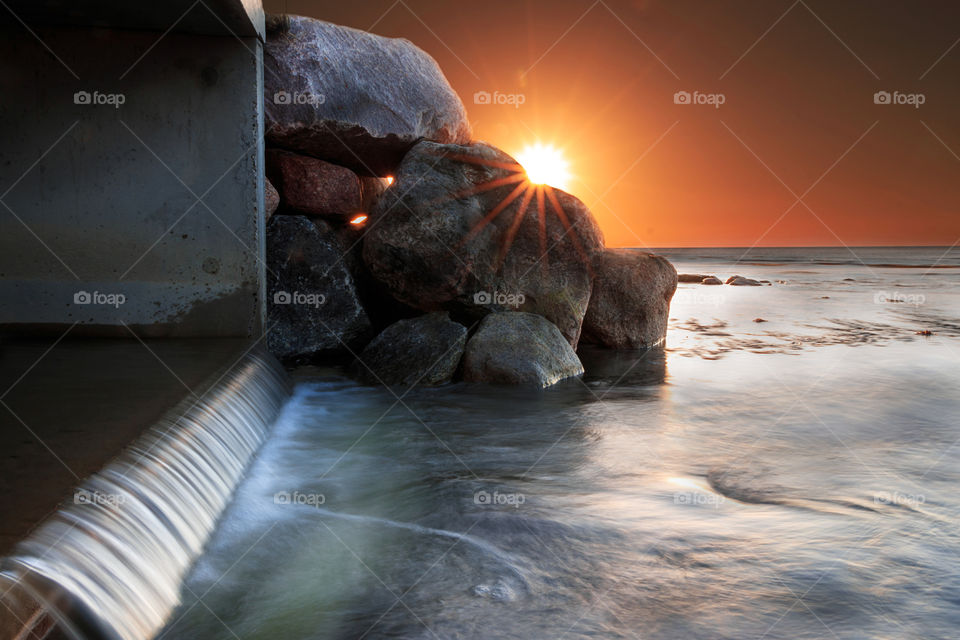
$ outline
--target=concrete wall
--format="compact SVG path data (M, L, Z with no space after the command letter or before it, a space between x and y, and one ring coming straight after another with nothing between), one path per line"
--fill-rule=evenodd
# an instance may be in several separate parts
M74 331L127 335L126 324L145 335L205 335L238 336L259 335L263 328L264 292L263 146L261 29L227 30L223 36L117 28L37 27L30 31L15 23L0 30L0 253L0 326L61 331L76 322ZM259 2L218 2L246 12L259 10Z

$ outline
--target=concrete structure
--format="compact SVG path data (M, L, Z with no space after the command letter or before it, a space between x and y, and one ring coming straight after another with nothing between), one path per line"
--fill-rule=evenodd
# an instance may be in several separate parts
M264 319L264 264L262 66L263 13L259 0L167 0L155 3L114 0L7 0L0 9L0 73L4 87L0 112L0 326L60 332L77 322L73 332L129 336L127 326L146 336L256 336L262 331Z

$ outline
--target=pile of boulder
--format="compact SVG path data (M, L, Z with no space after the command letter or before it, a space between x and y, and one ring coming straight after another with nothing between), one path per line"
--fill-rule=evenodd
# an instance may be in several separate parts
M677 286L677 272L665 258L638 250L605 248L602 232L588 208L574 196L553 188L529 184L518 162L494 146L473 140L465 108L433 59L406 40L390 39L309 18L282 16L269 18L264 58L267 185L267 344L278 357L290 363L313 362L319 358L348 357L354 376L372 383L438 385L452 380L545 386L584 373L575 349L582 343L617 349L650 348L664 341L670 300Z

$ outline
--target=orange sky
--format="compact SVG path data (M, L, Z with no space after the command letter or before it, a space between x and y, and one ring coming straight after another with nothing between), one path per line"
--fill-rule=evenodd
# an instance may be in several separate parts
M350 3L309 0L267 0L266 9L316 17L394 37L406 37L435 57L468 108L476 136L515 154L529 141L551 142L564 148L575 177L569 190L586 202L598 217L610 246L952 245L960 235L960 44L960 3L892 0L584 0L449 2L445 0L368 0ZM723 105L674 103L677 91L722 94ZM522 96L522 104L474 104L476 91ZM901 101L922 93L923 105L873 103L877 91L899 92Z

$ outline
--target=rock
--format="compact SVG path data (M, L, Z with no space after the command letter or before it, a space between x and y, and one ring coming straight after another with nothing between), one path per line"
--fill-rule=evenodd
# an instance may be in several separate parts
M754 323L763 323L767 322L767 320L759 317L758 317L753 320Z
M467 329L461 324L451 321L447 313L439 312L393 323L368 344L352 367L354 374L370 383L413 385L436 385L448 382L453 378L463 353L467 338Z
M279 194L274 186L267 177L265 179L264 189L265 211L265 219L269 220L269 219L278 208L280 203L280 198Z
M360 178L362 198L362 209L365 213L371 211L382 193L388 188L390 182L386 179L375 177L367 177L365 176Z
M333 231L326 223L301 216L276 215L267 227L266 247L267 289L267 344L270 351L283 360L304 361L314 355L358 349L368 337L370 322L358 298L353 279L342 257L344 251Z
M678 274L677 278L679 283L702 283L703 280L707 278L711 278L714 276L710 276L701 274Z
M492 311L518 310L541 314L555 324L572 345L576 345L591 293L591 260L603 250L603 235L588 209L576 198L553 188L544 194L545 224L541 235L535 187L526 195L520 195L504 208L504 203L515 189L524 190L523 176L514 160L494 147L482 143L466 146L420 142L407 154L396 174L394 184L384 192L371 212L371 223L364 238L363 257L372 275L383 283L395 298L423 311L448 310L475 320ZM493 188L488 187L495 180L510 180ZM558 216L553 201L563 213Z
M592 295L583 322L581 340L586 343L597 344L616 349L635 349L655 346L663 342L666 335L670 301L676 289L678 276L672 264L663 257L635 249L606 249L593 262L594 279Z
M321 158L351 168L361 175L390 176L405 154L420 138L446 143L469 143L471 133L465 108L431 56L404 39L390 39L347 27L298 16L287 16L281 19L273 18L264 49L264 93L266 139L269 144Z
M723 283L721 280L712 276L704 278L701 284L708 285L722 285Z
M726 280L725 284L735 286L762 286L760 282L756 280L751 279L737 275L733 275Z
M583 375L583 367L575 352L556 326L541 316L523 312L495 312L486 316L480 324L477 331L467 344L463 360L463 376L465 381L506 384L533 385L543 388L550 386L566 378Z
M294 211L308 215L348 217L361 212L362 200L360 179L354 172L347 168L317 159L277 149L269 149L266 154L267 176L278 188L285 207Z

